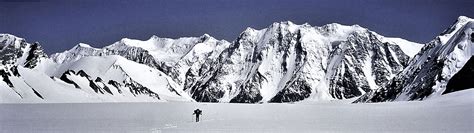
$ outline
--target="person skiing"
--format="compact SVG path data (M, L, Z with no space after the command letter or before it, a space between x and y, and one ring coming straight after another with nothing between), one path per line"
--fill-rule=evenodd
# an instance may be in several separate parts
M195 109L193 115L196 115L196 122L199 122L199 116L201 115L202 111L200 109L196 109L196 111Z

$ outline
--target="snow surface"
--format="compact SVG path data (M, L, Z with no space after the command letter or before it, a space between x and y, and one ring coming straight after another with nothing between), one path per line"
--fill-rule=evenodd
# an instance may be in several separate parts
M108 103L86 104L0 104L0 132L13 132L17 133L30 132L134 132L258 132L392 132L473 132L474 89L468 89L424 101L398 102L367 104L349 104L341 101L333 102L307 102L295 104L231 104L223 103L215 104L193 103ZM204 111L199 123L193 122L192 112L196 107Z
M455 24L451 26L453 28L452 31L457 31L461 29L466 23L474 21L474 19L464 16L459 16ZM438 36L440 40L443 43L441 44L446 44L450 38L451 38L457 33L455 32L451 32L440 36Z
M145 65L134 62L117 55L110 56L96 56L84 57L74 62L64 64L57 70L56 77L58 77L67 70L73 70L77 71L82 70L94 78L99 77L106 81L111 80L120 81L120 82L129 78L134 80L158 94L165 100L178 101L193 101L192 98L186 95L178 96L176 93L169 90L170 87L175 88L182 88L172 81L172 79L162 72ZM180 94L185 94L185 92L181 90L176 90ZM86 80L85 83L89 83ZM88 84L84 85L88 87Z
M397 44L401 49L404 53L412 58L419 52L424 45L422 44L412 42L399 38L384 37L382 40L383 42L387 42Z
M4 82L0 82L0 103L41 103L45 102L58 103L73 103L104 102L155 102L158 100L147 96L134 95L127 88L122 91L124 93L114 92L113 95L96 93L90 86L89 80L83 77L76 75L71 75L68 77L78 84L81 89L76 88L71 84L69 84L59 79L64 72L68 70L73 70L76 72L82 70L89 75L92 81L99 77L106 82L112 80L121 83L126 80L134 80L138 83L149 89L160 96L159 101L184 101L189 102L194 100L183 91L179 89L171 90L174 88L183 88L171 80L171 78L162 72L145 65L134 62L117 55L112 56L92 56L84 57L76 61L56 65L53 74L54 78L50 78L51 75L47 75L40 69L30 69L19 66L18 70L21 77L11 76L10 79L15 87L10 87ZM33 91L37 91L44 98L40 99ZM115 87L105 84L109 88L113 91L117 91Z
M371 32L374 34L383 42L387 42L389 43L398 45L403 52L411 58L413 58L421 49L424 45L425 44L422 44L406 40L401 38L391 37L387 37L377 34L379 33Z

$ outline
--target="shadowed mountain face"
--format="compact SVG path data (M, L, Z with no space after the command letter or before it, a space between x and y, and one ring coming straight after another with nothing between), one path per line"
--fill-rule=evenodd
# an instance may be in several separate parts
M466 89L474 88L474 57L471 57L468 61L459 72L454 75L449 81L447 85L446 90L442 93L445 94Z

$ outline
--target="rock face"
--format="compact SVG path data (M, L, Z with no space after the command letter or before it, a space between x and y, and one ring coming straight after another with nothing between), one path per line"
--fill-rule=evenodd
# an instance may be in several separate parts
M198 101L209 102L243 102L247 103L264 102L291 102L298 101L308 98L312 95L320 99L343 99L359 96L387 82L391 76L399 72L407 65L409 58L398 45L387 42L382 42L382 37L364 28L357 26L344 26L337 24L331 24L321 27L312 27L306 24L302 25L296 25L290 22L275 23L263 30L247 29L220 55L218 61L210 62L212 68L203 67L199 70L204 74L189 73L186 77L193 77L185 83L185 89L189 89L193 98Z
M474 54L474 50L472 37L474 26L474 19L460 16L454 25L449 28L434 40L425 45L422 49L410 62L406 68L392 79L384 86L365 95L358 99L356 102L378 102L404 100L422 100L434 96L440 95L444 92L446 93L463 88L451 88L452 86L449 82L453 83L460 82L455 76L456 75L462 76L469 72L470 66L467 62ZM447 86L450 86L447 91L446 88ZM467 80L474 81L472 78Z
M446 89L443 93L444 94L453 92L466 89L474 88L474 84L472 84L472 81L474 81L474 59L472 56L468 61L462 68L462 69L451 78L447 84Z
M154 36L144 41L125 38L111 45L101 48L94 48L86 44L80 44L65 52L54 54L50 58L44 57L38 44L25 46L26 51L25 61L5 60L5 62L22 62L20 67L31 68L40 65L39 70L56 82L67 85L69 89L87 89L88 94L99 95L99 99L106 101L115 98L122 93L129 91L135 97L149 97L160 101L177 100L181 101L192 100L200 102L226 102L249 103L272 102L294 102L308 99L315 100L347 99L357 97L385 85L408 65L410 60L414 55L412 51L418 51L423 45L396 38L384 37L358 25L348 26L337 24L330 24L319 27L313 27L308 24L298 25L288 21L274 23L267 28L259 30L248 28L239 35L236 40L230 43L224 40L218 40L206 34L199 37L187 37L175 39L161 38ZM154 74L148 75L146 71L133 71L139 69L131 67L124 67L134 64ZM22 56L14 54L4 58L22 59ZM76 76L81 70L86 76ZM116 61L128 63L118 65ZM71 80L70 76L78 78Z
M0 34L0 56L1 64L4 65L9 64L20 65L29 68L34 68L41 60L41 58L47 58L47 56L43 51L43 50L39 44L39 43L30 44L26 42L23 38L19 38L12 35L6 34Z

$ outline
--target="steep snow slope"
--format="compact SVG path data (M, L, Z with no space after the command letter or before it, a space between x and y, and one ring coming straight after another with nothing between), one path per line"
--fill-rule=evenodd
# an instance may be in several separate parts
M59 67L58 76L51 77L40 71L19 66L4 66L5 68L0 71L4 82L0 82L0 89L2 93L1 103L15 103L24 102L28 103L35 102L117 102L172 101L193 101L187 94L180 90L176 90L173 88L179 88L169 77L155 69L149 67L145 65L136 63L125 59L119 56L106 56L104 57L87 57L79 60Z
M60 66L55 76L59 77L64 74L67 70L82 71L90 77L90 79L99 79L103 81L113 81L119 84L124 83L125 85L129 82L142 86L148 89L152 93L157 94L161 100L178 101L193 101L186 93L182 91L180 86L174 82L171 78L162 72L145 65L134 62L126 59L120 56L92 56L90 57L84 57L76 61L63 64L64 65ZM128 91L127 89L122 91Z
M380 37L382 42L386 42L398 45L400 48L404 53L412 58L419 52L424 45L422 44L417 43L408 41L400 38L385 37L381 36L383 37Z
M71 88L65 84L61 84L61 82L57 82L49 77L43 73L33 70L27 68L12 66L3 66L1 71L2 75L2 79L6 82L0 82L1 97L0 100L1 103L20 103L43 102L87 102L94 101L97 96L94 94L90 94L86 93L81 90ZM11 69L5 69L9 67Z
M445 90L449 80L459 71L474 54L473 39L474 19L462 16L458 18L458 19L454 25L453 25L434 40L423 47L421 51L417 54L406 68L389 82L387 85L360 98L357 102L375 102L399 100L421 100L430 97L441 95Z

